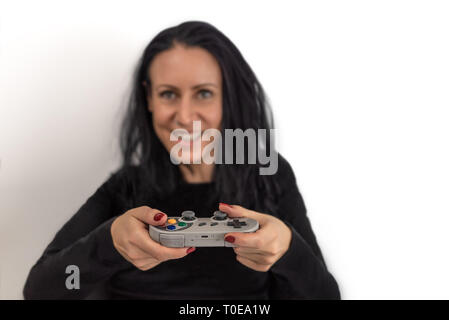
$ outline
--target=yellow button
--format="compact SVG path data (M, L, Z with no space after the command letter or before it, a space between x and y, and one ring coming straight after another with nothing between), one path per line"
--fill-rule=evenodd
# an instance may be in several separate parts
M166 221L170 224L175 224L176 223L176 219L169 219Z

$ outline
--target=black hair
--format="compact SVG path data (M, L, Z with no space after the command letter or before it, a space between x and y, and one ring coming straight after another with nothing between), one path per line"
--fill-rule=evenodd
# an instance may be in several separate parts
M169 153L157 137L152 124L152 114L148 111L146 87L142 86L145 81L151 89L151 81L148 70L155 56L160 53L173 47L176 43L191 47L199 47L206 50L215 57L221 69L222 75L223 109L222 130L227 129L267 129L267 147L270 141L269 129L273 129L273 120L271 110L264 91L256 76L236 46L221 32L209 23L198 21L188 21L164 30L154 37L144 50L135 70L127 112L123 123L120 141L124 167L134 166L136 162L144 169L145 180L151 190L146 190L162 197L171 193L182 179L179 168L170 161ZM278 189L278 184L272 176L258 174L261 163L248 164L245 158L245 164L216 164L213 178L218 199L224 203L240 204L252 210L274 210L274 204Z

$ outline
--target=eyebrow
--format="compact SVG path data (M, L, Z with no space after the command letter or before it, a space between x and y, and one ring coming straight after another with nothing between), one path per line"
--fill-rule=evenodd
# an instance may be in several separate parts
M199 84L192 87L190 88L194 89L204 86L210 86L217 87L217 85L213 83L201 83L203 84ZM174 89L178 89L177 87L172 85L166 84L160 84L162 85L158 85L157 88L164 87L162 86L168 87Z

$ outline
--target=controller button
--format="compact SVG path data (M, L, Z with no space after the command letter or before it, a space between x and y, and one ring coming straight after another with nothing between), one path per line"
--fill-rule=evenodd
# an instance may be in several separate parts
M182 227L187 225L186 224L185 222L184 222L179 222L178 225Z
M245 226L246 224L246 222L240 222L239 219L233 219L233 221L232 222L228 222L227 224L228 226L232 226L234 228L241 228L241 226Z
M227 214L218 210L214 212L213 217L214 220L225 220L227 218Z
M182 215L183 220L190 221L195 220L195 213L192 211L184 211L183 210Z
M211 222L211 226L215 226L219 224L217 222L213 222L212 224Z
M170 224L175 224L176 223L176 219L170 218L172 219L168 219L167 222Z
M167 226L167 229L170 230L175 230L176 228L176 226L174 225L171 225Z
M199 226L203 226L207 224L205 222L201 222L200 224L199 222Z

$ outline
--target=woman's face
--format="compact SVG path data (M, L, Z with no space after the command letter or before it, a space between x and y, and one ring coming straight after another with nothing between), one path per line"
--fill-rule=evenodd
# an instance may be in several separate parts
M194 141L201 140L201 136L193 134L193 121L201 121L201 133L210 128L220 130L222 117L222 79L221 70L217 61L207 50L197 47L187 47L177 44L172 48L156 55L149 68L149 75L151 82L151 89L148 96L148 107L152 115L154 129L161 142L169 152L178 141L170 141L170 133L176 129L186 129L189 133L190 143L178 142L190 146L190 151L178 155L182 163L192 163L196 159L200 159L202 150L211 141L201 141L201 151L193 147Z

